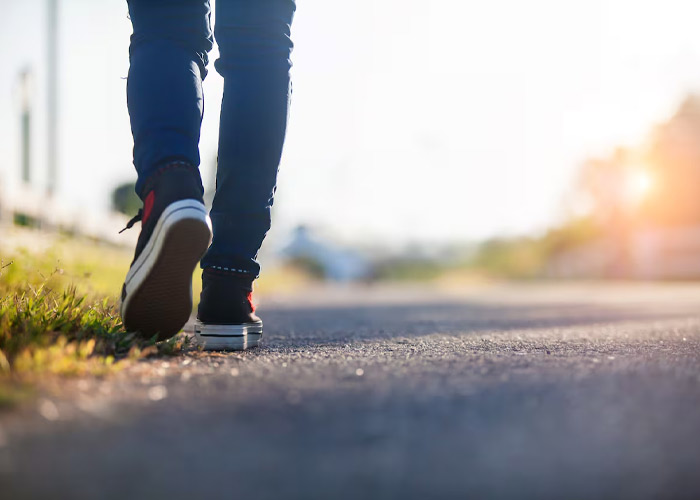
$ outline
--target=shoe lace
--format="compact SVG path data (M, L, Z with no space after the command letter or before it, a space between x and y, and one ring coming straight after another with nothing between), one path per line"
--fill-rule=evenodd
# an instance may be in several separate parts
M137 222L142 220L143 216L143 209L139 209L137 214L131 219L128 221L126 227L122 229L119 233L120 234L127 230L127 229L131 229L136 223Z

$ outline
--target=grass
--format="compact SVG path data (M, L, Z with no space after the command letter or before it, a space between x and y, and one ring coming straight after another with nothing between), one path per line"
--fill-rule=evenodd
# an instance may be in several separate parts
M45 234L38 231L24 231L4 234L0 255L0 408L10 406L30 395L35 384L50 376L104 376L123 368L136 360L151 356L175 355L188 346L189 338L179 335L168 341L156 343L154 338L145 339L124 330L118 312L118 293L132 257L132 250L83 239ZM308 276L298 270L282 269L267 273L265 279L256 282L256 290L264 292L271 289L282 290L296 288L309 280ZM198 299L201 288L200 271L196 269L192 296Z
M32 393L31 388L44 377L85 375L102 376L120 369L137 359L154 355L170 355L181 351L189 341L185 336L156 344L155 339L146 339L124 330L118 312L116 295L130 261L129 251L92 242L82 242L70 239L62 239L54 242L51 247L40 252L23 249L3 250L0 266L0 408L12 406Z
M0 290L2 294L0 301L0 407L7 407L24 399L30 387L48 376L103 376L122 368L132 361L153 355L170 355L181 351L190 339L179 337L157 344L154 339L145 339L133 333L128 333L123 329L114 300L107 297L92 296L78 292L77 286L65 285L55 289L56 278L51 274L42 285L9 285L4 283L0 274Z
M44 284L37 287L30 286L5 289L0 304L0 370L4 373L47 373L71 375L108 373L116 360L137 357L144 353L171 353L177 350L177 339L157 345L156 351L147 348L155 345L154 339L146 339L124 331L115 304L107 298L100 299L79 294L75 286L68 286L57 292Z

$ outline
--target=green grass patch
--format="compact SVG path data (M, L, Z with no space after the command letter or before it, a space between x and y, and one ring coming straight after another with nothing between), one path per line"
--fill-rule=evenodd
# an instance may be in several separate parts
M108 298L98 299L79 294L74 286L69 286L57 292L43 285L36 288L31 286L6 290L0 303L0 372L5 373L48 373L66 375L106 374L114 368L117 361L155 354L172 354L182 348L183 340L175 339L156 345L154 339L145 339L135 334L124 332L116 307Z
M103 376L122 368L132 361L154 355L171 355L180 352L190 340L185 337L179 337L156 344L155 338L146 339L124 330L118 313L116 293L128 266L128 260L111 258L120 255L110 248L100 254L90 254L89 249L83 249L82 257L74 256L68 263L67 269L60 267L60 255L53 249L40 256L27 251L18 251L9 259L3 259L0 267L0 408L11 406L26 398L32 386L46 376Z
M133 250L86 239L25 229L15 229L0 240L0 303L0 409L23 399L44 376L103 376L125 367L135 360L150 356L178 354L187 346L190 340L183 335L156 344L155 339L143 339L124 330L118 312L118 295L133 255ZM256 291L295 289L310 281L306 274L293 268L284 268L267 272L265 278L256 283ZM198 268L194 273L193 292L196 307L201 287L200 272Z

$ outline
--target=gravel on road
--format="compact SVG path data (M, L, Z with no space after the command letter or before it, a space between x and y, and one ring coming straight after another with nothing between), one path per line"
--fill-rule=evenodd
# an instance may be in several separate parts
M593 284L533 285L485 285L452 291L393 287L324 288L292 297L271 297L259 308L265 323L265 346L245 353L188 353L181 356L144 361L110 378L67 380L48 386L32 407L0 416L0 498L132 499L251 498L337 499L354 498L629 498L700 499L700 285Z

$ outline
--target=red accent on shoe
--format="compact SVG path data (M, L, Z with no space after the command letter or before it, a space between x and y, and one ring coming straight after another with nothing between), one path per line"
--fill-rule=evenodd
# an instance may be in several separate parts
M255 313L256 307L253 302L252 296L252 292L249 292L247 295L247 299L253 313L254 311Z
M155 193L153 190L149 192L144 201L144 206L142 220L142 224L145 224L151 213L154 205L155 197Z

